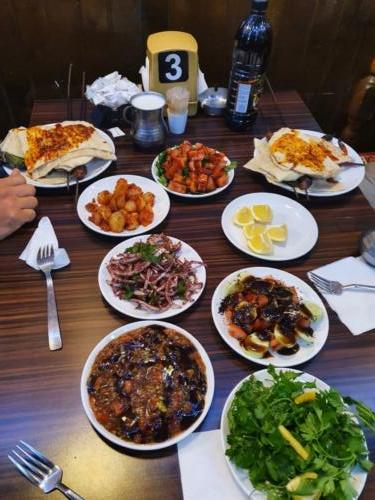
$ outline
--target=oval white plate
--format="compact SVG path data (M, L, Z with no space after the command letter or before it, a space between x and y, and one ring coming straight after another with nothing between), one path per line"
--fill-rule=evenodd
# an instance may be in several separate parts
M109 167L113 160L106 160L95 158L86 164L87 171L87 175L82 179L78 181L80 183L85 182L97 177ZM62 188L66 187L67 183L65 181L57 184L48 182L48 177L43 181L37 179L35 180L26 175L26 171L21 170L22 175L24 176L27 181L27 183L40 188ZM111 147L111 150L114 154L115 150L115 147L113 142L109 135L108 135L100 129L96 129L99 133L106 141ZM4 165L4 169L9 176L13 169L8 167L9 166ZM73 179L71 179L69 183L70 186L74 186L77 182Z
M174 316L184 311L190 307L197 301L204 289L206 282L206 272L204 264L196 269L196 274L198 279L202 284L202 288L195 293L193 301L183 304L180 308L175 307L159 313L138 308L128 300L122 300L114 294L108 282L110 276L107 270L107 265L111 258L116 255L123 252L128 248L140 241L145 242L150 235L149 234L131 238L122 242L113 248L104 258L99 268L98 279L100 291L107 302L118 311L131 317L139 319L162 319ZM188 260L203 262L198 253L189 245L181 241L182 247L178 256ZM178 239L171 237L170 238L174 244L181 242Z
M334 177L340 182L337 184L331 184L323 180L315 180L308 190L309 196L324 197L328 197L341 195L350 192L360 185L365 176L365 166L355 166L353 167L341 167L341 171ZM352 148L348 144L344 143L348 150L350 156L354 162L363 163L363 161L359 154ZM290 185L281 182L269 181L273 184L289 191L293 192L294 190ZM324 134L319 132L301 129L296 129L306 134L321 138ZM304 190L297 189L297 193L305 194ZM337 146L337 139L335 138L332 143Z
M155 182L147 178L135 175L117 175L101 179L88 186L80 195L77 205L77 212L80 219L87 227L96 232L104 235L108 235L121 238L138 235L151 230L160 224L167 216L170 209L170 202L169 197L165 191ZM154 219L152 223L146 226L139 226L135 231L126 230L120 233L116 233L112 231L105 231L89 220L90 213L85 208L86 204L96 198L99 192L106 190L113 192L117 181L122 178L126 179L129 183L133 183L140 187L145 192L152 192L155 196L155 203L153 207Z
M294 259L303 256L313 248L318 238L318 226L312 214L304 207L299 203L289 198L277 194L267 193L251 193L239 197L233 200L227 205L222 214L221 223L224 233L231 243L246 254L265 260L274 261L281 261ZM254 253L248 246L242 228L234 224L233 217L238 209L245 206L255 205L253 204L267 204L271 207L273 214L271 225L287 224L288 237L286 242L280 243L273 243L273 250L271 254L266 255Z
M201 423L205 417L209 409L212 402L214 391L214 371L209 356L203 347L194 336L187 331L178 326L162 321L140 321L119 327L104 337L94 348L90 353L84 366L81 377L81 400L86 414L91 423L100 434L113 443L122 447L140 451L147 451L156 450L168 447L177 443L185 438L195 430ZM161 443L147 444L138 444L124 440L113 434L97 421L90 405L87 388L87 383L92 367L99 352L111 341L124 334L133 330L155 324L172 329L184 336L192 343L199 353L205 365L206 370L207 388L205 399L205 406L200 416L189 428L177 435Z
M266 500L266 495L262 492L255 490L248 476L247 471L238 467L230 461L229 457L225 456L228 466L235 480L246 495L250 496L251 491L257 500ZM235 395L241 386L250 376L248 376L239 382L230 393L226 401L222 412L220 429L221 431L221 439L224 455L228 447L227 438L229 433L228 418L228 413ZM357 498L361 493L365 485L368 474L359 467L355 467L352 471L352 483L357 492ZM325 382L307 373L296 370L289 370L303 374L298 378L303 382L316 382L316 385L319 390L329 390L330 388ZM266 369L255 372L254 375L257 380L264 382L266 386L272 386L272 380ZM279 372L284 369L278 369Z
M236 352L248 360L258 364L265 365L272 364L279 367L289 367L301 364L312 358L321 350L327 339L329 327L329 321L327 312L322 301L313 289L306 283L297 277L284 271L276 269L264 267L248 267L235 272L223 279L216 289L212 297L211 310L213 319L216 327L223 340ZM271 276L276 279L281 281L288 286L293 286L296 288L299 298L305 301L310 301L318 305L322 311L322 315L321 319L313 323L312 327L314 331L314 342L309 344L301 339L297 340L300 347L299 351L291 355L282 355L272 351L272 356L265 358L256 358L250 355L240 344L236 339L229 335L227 326L224 319L224 315L219 313L219 308L222 300L228 295L227 291L230 285L236 281L240 274L241 276L250 275L262 278Z
M228 172L228 182L226 185L216 189L213 191L205 193L194 194L190 193L179 193L172 190L160 183L157 172L156 168L156 164L158 156L154 159L152 164L151 171L153 177L155 181L167 191L172 194L176 196L187 198L195 199L204 198L216 195L226 189L232 182L234 178L234 168ZM229 159L225 157L227 164L231 163Z

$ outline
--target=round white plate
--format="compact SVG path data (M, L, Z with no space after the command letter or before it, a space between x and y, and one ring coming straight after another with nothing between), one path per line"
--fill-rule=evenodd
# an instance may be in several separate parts
M239 197L233 200L227 205L222 214L221 223L224 233L231 243L246 254L265 260L274 261L281 261L294 259L300 257L310 251L314 246L318 238L318 227L314 218L310 212L299 203L289 198L277 194L267 193L251 193ZM273 243L273 250L271 254L265 255L256 253L251 250L243 233L242 227L237 226L233 221L234 216L237 210L245 206L255 205L253 204L267 204L271 207L273 214L271 225L287 224L288 237L286 242L280 243L277 242Z
M365 176L365 166L355 166L353 167L341 167L340 172L334 177L339 182L336 184L332 184L322 180L314 180L311 186L308 190L309 196L324 197L328 197L341 195L350 192L360 185ZM363 163L363 161L359 154L352 148L348 144L344 143L348 149L348 153L354 163ZM325 134L319 132L301 129L296 129L306 134L316 137L321 137ZM292 192L295 190L290 185L280 182L272 181L271 183ZM297 193L305 194L304 190L297 189ZM333 140L333 144L337 146L338 142L336 138Z
M248 497L252 493L257 500L266 500L266 495L262 492L255 490L249 478L247 471L238 467L225 455L228 466L236 482ZM220 429L221 431L221 439L224 455L228 447L227 438L229 434L228 417L229 410L235 395L241 386L251 376L248 376L239 382L230 393L226 401L222 412ZM357 492L357 498L361 493L365 485L367 477L367 473L357 466L352 471L352 483ZM330 388L325 382L307 373L301 372L297 370L290 370L301 374L298 380L305 382L315 382L318 390L329 390ZM272 380L266 369L255 372L253 375L256 379L263 382L267 386L272 386ZM280 372L282 369L278 369Z
M190 193L179 193L172 190L160 183L159 178L157 172L156 165L157 159L159 155L154 158L152 165L151 172L153 177L155 181L167 191L172 194L179 197L195 199L204 198L216 195L226 189L232 182L234 178L234 168L228 172L228 182L226 185L216 189L213 191L205 193L194 194ZM229 159L225 157L227 165L231 163Z
M125 448L141 451L148 451L161 449L171 446L184 439L198 427L206 416L212 402L214 391L214 371L209 357L204 348L194 336L180 327L163 321L139 321L122 326L116 329L103 338L94 348L90 353L84 366L81 377L81 400L86 414L91 423L100 434L113 443ZM177 435L161 443L147 444L139 444L124 440L113 434L97 421L90 405L87 387L87 382L93 365L97 356L109 342L124 334L133 330L155 324L172 329L181 334L189 340L198 351L204 363L206 369L207 389L204 409L199 417L189 428Z
M95 158L86 164L87 171L87 175L82 179L78 181L80 183L85 182L97 177L109 167L113 160L106 160ZM37 179L35 180L27 175L25 170L21 170L21 174L24 176L27 181L27 183L40 188L59 188L66 187L67 184L66 181L60 182L58 183L48 182L48 176L43 180ZM99 133L111 147L111 152L115 153L115 147L113 142L109 135L108 135L100 129L96 129ZM13 169L8 167L5 163L4 167L3 167L7 174L10 175ZM70 179L69 185L72 186L76 185L76 180Z
M212 297L211 310L213 319L216 327L223 340L236 352L248 360L265 366L270 364L280 367L289 367L301 364L314 357L323 347L327 339L329 328L329 322L328 315L323 303L315 291L306 283L297 277L291 274L281 270L264 267L250 267L234 272L222 280L216 289ZM265 358L256 358L250 355L240 344L236 339L229 335L227 325L224 318L224 315L219 313L219 309L221 302L228 294L229 287L236 282L239 276L243 276L250 275L261 278L270 277L281 281L287 286L294 286L300 299L318 304L322 311L322 317L317 321L311 324L314 331L314 343L308 343L299 338L298 341L300 348L295 354L289 355L282 355L272 351L272 356Z
M80 219L88 228L100 234L123 238L138 235L151 230L160 224L166 217L170 209L170 202L169 197L165 191L155 182L147 178L135 175L117 175L104 178L97 181L88 186L80 195L77 205L77 212ZM155 196L155 202L153 207L154 219L151 224L144 226L140 226L134 230L126 230L120 233L116 233L112 231L105 231L89 220L90 213L86 210L86 204L93 201L101 191L106 190L113 192L117 181L122 178L126 179L129 183L133 183L142 189L143 192L152 192Z
M193 297L193 301L183 304L179 307L174 307L162 312L155 312L149 311L139 308L134 304L128 300L122 300L115 295L108 283L110 276L107 270L107 265L112 257L124 251L138 242L145 242L150 235L149 234L131 238L122 242L113 248L104 258L99 268L98 279L100 291L107 302L118 311L131 317L139 319L162 319L171 317L181 313L193 305L197 301L204 289L206 282L206 270L204 265L200 266L196 269L197 280L202 283L202 287ZM203 262L198 253L190 246L186 242L181 241L181 249L178 256L188 260ZM180 242L178 239L171 237L170 238L174 244Z

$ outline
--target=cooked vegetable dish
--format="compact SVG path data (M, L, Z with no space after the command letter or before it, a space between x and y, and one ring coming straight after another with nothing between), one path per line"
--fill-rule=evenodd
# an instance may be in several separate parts
M230 292L221 302L219 312L224 314L229 334L238 340L250 355L260 358L270 355L269 349L272 349L280 354L287 355L296 353L299 349L298 338L310 343L314 340L311 324L315 318L310 305L301 302L294 287L289 287L272 277L260 278L249 275L237 280ZM314 309L320 309L314 303Z
M91 406L96 418L108 431L125 440L137 443L153 443L165 441L188 428L200 415L204 408L207 386L205 366L198 351L186 337L174 330L155 324L126 333L111 342L98 354L88 379L87 386Z
M113 193L107 190L99 192L96 199L86 205L86 209L90 214L89 220L105 231L110 231L120 233L126 230L136 230L140 225L146 226L152 223L154 217L153 208L155 196L150 192L144 192L140 187L133 183L129 184L125 178L122 178L117 181Z
M181 249L181 242L174 244L170 238L162 234L155 234L148 237L145 242L141 240L128 248L122 253L112 257L107 266L110 277L109 284L117 297L130 301L137 306L152 312L161 312L173 307L179 307L183 304L192 300L197 291L201 289L203 285L198 279L196 273L196 268L203 265L201 261L196 262L178 257Z
M225 154L200 143L192 144L185 140L181 145L173 148L169 148L160 154L157 159L156 167L159 180L163 185L176 192L184 194L187 193L198 194L210 192L220 187L225 186L228 182L228 176L227 172L236 167L235 163L228 164Z
M226 453L235 465L246 470L253 487L264 492L268 500L317 499L350 500L357 497L356 482L350 479L353 468L358 465L366 472L374 465L368 459L368 452L364 435L358 422L348 410L346 404L353 405L354 414L365 428L375 431L375 413L360 402L344 397L335 389L318 390L314 382L303 382L297 378L302 374L290 371L277 371L270 365L268 380L273 382L266 384L252 376L242 384L233 399L228 414L229 433L227 437L228 446Z

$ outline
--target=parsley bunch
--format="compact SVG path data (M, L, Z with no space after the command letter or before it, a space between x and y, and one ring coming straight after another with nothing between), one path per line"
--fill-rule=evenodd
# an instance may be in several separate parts
M313 391L317 388L314 382L303 382L298 380L299 374L291 371L277 371L271 365L267 370L273 380L272 386L266 386L254 377L244 382L236 393L228 414L229 433L227 454L236 466L248 471L249 478L255 488L266 492L268 500L283 499L291 499L298 495L311 495L315 498L350 500L357 495L350 480L351 471L357 464L367 471L374 465L369 461L364 435L359 425L348 410L339 392L333 389L326 391L317 391L313 398L299 405L294 400L306 391ZM279 426L285 427L309 455L305 459L300 456L281 433ZM361 422L364 422L363 414L372 425L375 420L375 414L361 403L349 400L357 409Z

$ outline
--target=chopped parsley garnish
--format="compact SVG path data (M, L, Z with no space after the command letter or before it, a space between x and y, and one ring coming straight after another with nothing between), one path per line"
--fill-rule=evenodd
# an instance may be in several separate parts
M145 261L153 263L159 263L161 260L161 255L156 255L157 247L154 245L147 243L140 242L135 244L131 247L128 248L124 251L127 253L137 254Z
M232 162L225 166L224 170L227 172L228 172L234 169L238 166L238 162L236 161L232 161Z
M123 288L123 297L125 300L129 300L133 297L134 293L134 290L130 287L128 285L124 285Z
M179 298L183 298L185 296L186 290L186 285L184 281L182 280L178 280L176 289L176 293Z

